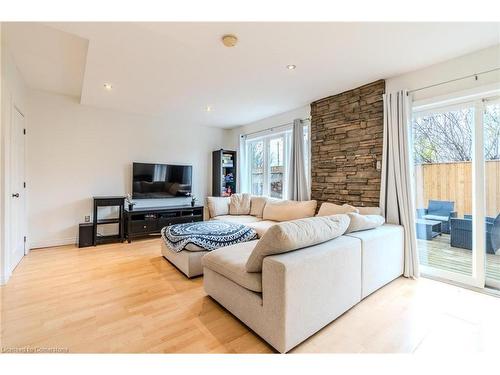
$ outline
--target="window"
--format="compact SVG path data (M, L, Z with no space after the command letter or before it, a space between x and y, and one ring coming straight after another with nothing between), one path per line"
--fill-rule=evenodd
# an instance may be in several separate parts
M242 172L244 182L241 187L243 192L249 192L254 195L261 195L281 199L287 199L287 193L288 173L290 153L290 147L292 139L292 132L291 127L278 133L267 134L246 139L244 144L245 150L245 159ZM309 131L308 126L304 126L304 132L305 160L306 170L309 171Z

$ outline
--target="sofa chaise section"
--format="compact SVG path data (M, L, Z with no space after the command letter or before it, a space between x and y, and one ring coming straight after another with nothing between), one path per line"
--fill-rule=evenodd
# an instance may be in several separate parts
M261 292L256 288L249 288L246 280L241 280L245 258L232 260L233 264L228 266L229 253L234 253L242 245L249 246L250 243L235 245L213 251L203 257L204 287L206 292L280 352L286 352L334 320L361 300L361 240L352 237L342 236L332 240L296 251L264 257L262 273L254 273L261 281ZM249 247L244 256L249 257L251 252Z

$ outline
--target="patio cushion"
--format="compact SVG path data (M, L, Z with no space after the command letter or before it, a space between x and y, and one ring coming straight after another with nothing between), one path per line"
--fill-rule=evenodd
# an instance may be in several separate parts
M444 216L428 214L429 215L424 215L423 218L425 219L439 221L447 221L449 220L449 216Z

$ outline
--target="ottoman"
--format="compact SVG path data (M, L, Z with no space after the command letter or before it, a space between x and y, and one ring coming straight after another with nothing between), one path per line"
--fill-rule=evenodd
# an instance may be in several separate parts
M257 238L257 234L255 230L242 224L220 221L205 221L199 222L171 225L161 230L162 239L161 252L164 257L189 278L202 275L203 271L201 260L206 253L219 248L243 242L250 241Z

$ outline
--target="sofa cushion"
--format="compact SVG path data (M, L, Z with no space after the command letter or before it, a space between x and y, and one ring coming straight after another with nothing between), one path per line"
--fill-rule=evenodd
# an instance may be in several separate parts
M250 209L251 195L246 193L241 194L234 194L230 196L229 213L231 215L250 215Z
M257 243L246 263L246 270L249 272L261 272L264 258L270 255L279 254L325 242L340 236L345 232L349 224L349 217L346 215L335 215L323 217L314 217L279 223L271 226Z
M208 197L207 196L206 201L208 208L210 217L213 218L222 215L228 215L229 213L229 208L230 198L228 197Z
M261 221L246 223L247 226L253 228L257 233L258 238L261 238L270 227L278 223L278 222L270 220L263 220Z
M341 214L346 214L350 212L358 212L357 208L354 207L347 204L339 205L333 203L327 202L325 202L321 204L318 214L316 215L319 216L327 216Z
M355 207L358 211L359 214L364 215L382 215L382 209L379 207Z
M356 213L348 213L349 219L350 217L350 222L348 227L345 233L349 233L366 230L373 229L380 226L384 224L385 220L382 216L378 215L363 215Z
M235 223L241 224L245 224L250 223L262 221L262 219L249 215L223 215L212 218L212 220L217 220Z
M279 200L281 201L268 200L264 208L263 215L263 220L272 220L281 222L305 218L314 216L317 204L317 201L313 200L307 201L301 201Z
M246 272L245 265L257 242L258 241L251 241L237 244L218 249L207 254L202 259L203 266L226 277L244 288L257 292L262 292L262 273L252 273Z
M362 298L364 298L376 290L398 277L403 273L404 233L403 227L398 225L385 224L374 229L346 234L344 237L356 238L361 240L362 260L361 264L362 270Z
M253 196L251 197L250 208L250 215L255 216L259 218L263 218L263 211L268 199L267 197L257 196Z

